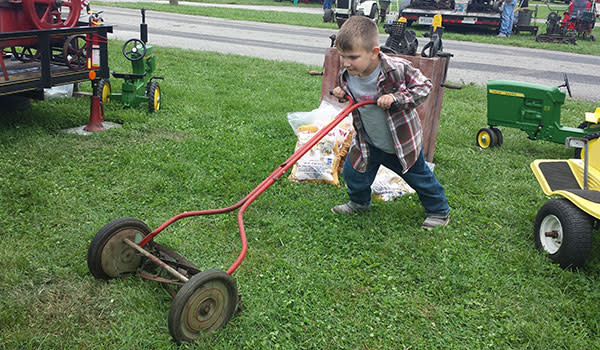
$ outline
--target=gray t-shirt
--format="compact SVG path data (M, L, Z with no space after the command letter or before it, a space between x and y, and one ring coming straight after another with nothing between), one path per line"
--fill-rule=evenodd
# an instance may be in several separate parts
M391 132L388 126L384 110L375 104L372 104L359 107L360 116L368 137L367 142L387 153L395 154L394 144ZM381 68L381 62L374 71L368 77L363 77L348 75L347 83L349 88L357 102L377 98L377 82Z

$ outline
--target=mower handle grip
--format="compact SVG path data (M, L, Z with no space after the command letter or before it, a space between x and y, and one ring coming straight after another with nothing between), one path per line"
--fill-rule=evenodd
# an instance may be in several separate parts
M399 102L395 101L390 105L390 109L395 109L399 108L400 104ZM346 100L350 100L353 104L354 101L348 93L345 93L343 98ZM330 95L334 95L333 90L330 90L329 93ZM377 104L377 100L373 100L373 104ZM340 102L344 102L346 101L338 100Z

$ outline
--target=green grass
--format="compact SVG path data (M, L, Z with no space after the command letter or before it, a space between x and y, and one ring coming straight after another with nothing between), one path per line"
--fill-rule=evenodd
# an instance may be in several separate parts
M321 78L306 73L314 67L233 56L155 47L163 92L163 111L148 115L144 106L125 110L115 103L106 106L106 120L122 123L123 127L85 137L63 133L62 129L86 124L89 113L89 100L77 98L34 103L29 112L3 113L0 119L0 318L0 348L7 349L403 349L591 349L600 347L600 248L596 244L587 265L578 271L563 271L534 249L532 238L533 219L545 199L528 165L534 158L566 158L572 153L559 144L529 141L523 132L504 129L504 146L484 151L474 145L476 131L485 125L485 89L470 84L460 91L446 90L435 155L436 174L446 189L453 212L450 226L429 233L419 229L425 213L415 196L405 196L393 202L375 202L371 213L349 217L332 215L329 208L346 200L345 189L321 184L291 183L284 176L252 204L245 215L249 254L234 275L246 309L220 331L194 344L175 345L168 334L167 317L171 299L161 285L132 276L108 282L94 280L87 269L86 256L90 240L105 223L122 216L139 217L153 229L174 214L189 210L225 207L239 200L292 153L296 139L286 119L286 112L309 111L318 106ZM234 215L182 220L157 237L157 241L173 248L200 267L226 269L236 259L240 246ZM569 99L563 108L564 124L575 126L596 103ZM111 65L115 71L129 71L118 44L111 45Z
M191 0L190 2L208 3L223 4L253 5L276 6L284 6L307 7L315 7L322 8L322 4L315 0L313 0L309 3L306 3L299 1L298 4L293 5L293 0L280 0L282 1L274 0L225 0L205 1Z
M149 10L215 17L238 20L243 20L324 28L337 29L337 25L333 23L324 23L321 15L270 11L261 11L241 9L235 9L212 7L203 7L183 5L174 6L142 2L136 3L128 3L108 2L101 5L129 8L139 8L143 7ZM535 41L535 36L525 32L518 35L513 35L509 38L496 38L496 32L487 30L479 30L475 31L469 28L448 28L444 34L444 39L456 40L505 45L560 51L593 55L600 55L600 45L596 42L580 40L574 45L547 43L540 43ZM416 32L420 40L428 40L421 36L430 29L425 26L414 25L409 27ZM546 33L546 23L539 23L539 33ZM593 32L596 37L600 37L600 27L596 27ZM382 23L379 30L384 33Z

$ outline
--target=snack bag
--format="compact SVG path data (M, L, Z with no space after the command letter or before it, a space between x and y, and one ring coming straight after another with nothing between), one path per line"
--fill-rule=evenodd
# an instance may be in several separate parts
M340 161L347 152L351 141L353 132L351 116L348 116L342 121L323 138L293 166L289 179L292 181L302 181L326 183L338 186L340 181L338 177ZM298 139L296 146L296 150L303 145L319 131L323 127L330 123L338 114L342 109L331 104L324 99L318 108L310 112L297 112L288 114L288 121L292 127Z
M293 181L303 181L327 183L334 185L339 185L338 171L339 155L339 148L336 144L335 130L332 130L299 160L293 166L289 179ZM298 128L297 133L298 140L295 149L297 150L309 140L318 132L318 128L314 125L306 125Z
M377 172L375 179L371 187L373 198L385 201L391 201L407 193L415 193L415 190L408 185L402 178L391 170L382 165ZM426 163L433 172L435 164L427 162Z

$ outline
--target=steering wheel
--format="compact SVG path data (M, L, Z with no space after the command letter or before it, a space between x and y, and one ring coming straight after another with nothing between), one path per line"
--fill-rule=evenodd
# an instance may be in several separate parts
M146 46L142 40L135 38L133 38L126 41L123 46L122 51L123 55L130 61L139 61L145 56L146 52Z
M568 79L567 74L563 72L563 75L564 83L558 86L559 88L562 87L566 87L569 97L572 97L570 86Z

